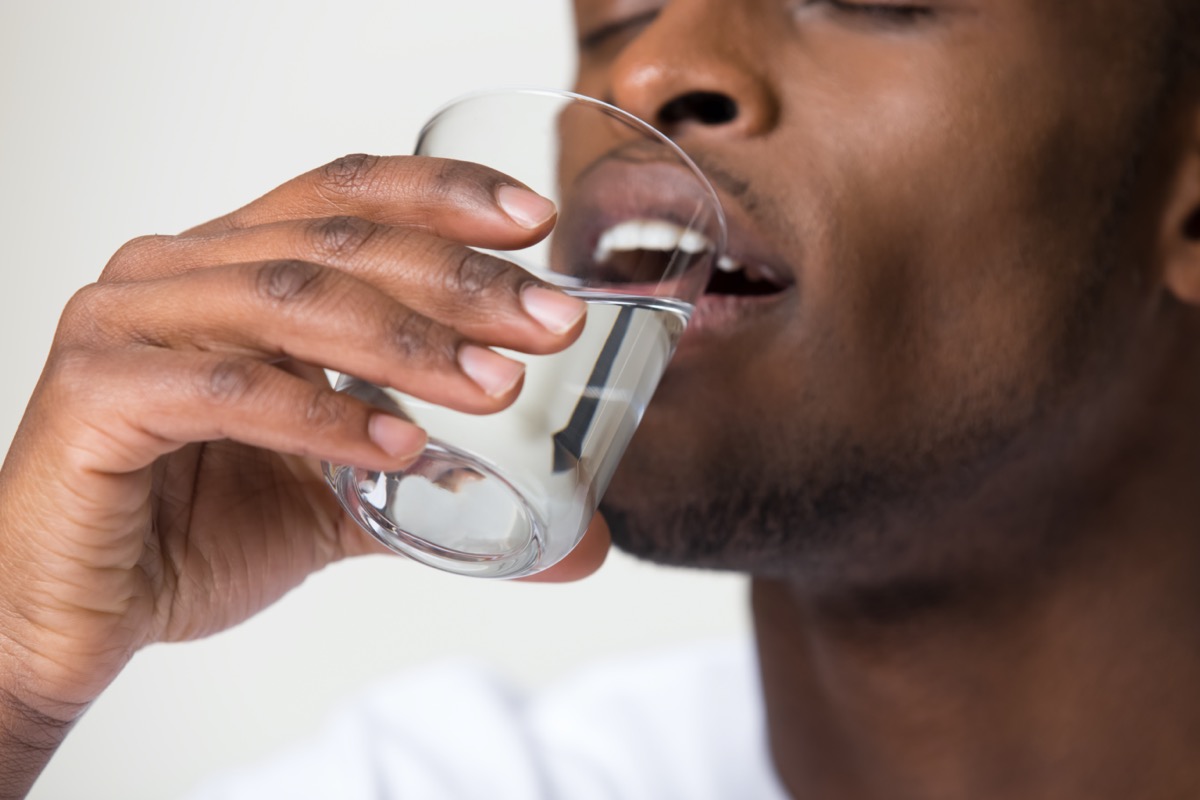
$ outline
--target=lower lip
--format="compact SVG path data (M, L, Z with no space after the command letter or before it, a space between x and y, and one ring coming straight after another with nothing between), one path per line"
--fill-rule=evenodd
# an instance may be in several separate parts
M768 295L732 295L706 294L700 298L679 343L679 350L700 345L706 339L731 335L759 320L765 315L784 303L791 294L789 288L777 293Z

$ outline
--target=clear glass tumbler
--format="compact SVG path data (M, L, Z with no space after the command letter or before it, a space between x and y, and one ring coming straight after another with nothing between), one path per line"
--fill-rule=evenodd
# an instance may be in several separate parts
M482 163L511 176L558 203L559 216L551 236L526 250L496 253L588 302L585 328L578 341L563 352L542 357L504 352L527 363L524 386L515 404L499 413L478 416L451 410L343 374L335 387L414 421L427 431L430 443L420 459L406 470L387 474L327 463L325 476L343 505L365 530L389 547L426 564L460 574L492 578L529 576L561 560L580 540L725 246L725 222L716 194L704 175L681 149L650 125L608 104L568 92L533 89L504 89L467 95L442 108L422 129L415 154Z

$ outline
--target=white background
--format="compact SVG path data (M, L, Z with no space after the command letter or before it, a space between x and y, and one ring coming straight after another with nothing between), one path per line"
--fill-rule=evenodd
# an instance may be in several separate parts
M93 279L120 243L139 234L175 232L238 207L283 180L348 152L406 153L423 118L446 99L465 90L499 84L569 85L572 62L569 9L564 0L338 0L184 2L179 0L0 0L0 271L0 323L7 380L0 395L0 448L11 438L46 354L60 309L75 289ZM598 576L568 587L481 583L447 576L394 559L378 558L333 566L248 624L203 642L145 650L80 723L34 791L34 798L158 798L178 796L206 775L255 760L314 730L338 699L411 664L460 655L485 660L520 683L535 687L590 659L662 644L744 631L744 587L739 579L659 569L614 556Z

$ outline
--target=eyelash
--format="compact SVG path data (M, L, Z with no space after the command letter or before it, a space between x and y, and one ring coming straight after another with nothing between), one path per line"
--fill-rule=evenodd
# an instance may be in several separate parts
M932 14L932 9L923 6L905 5L852 3L845 0L800 0L795 7L825 4L836 12L875 18L882 22L899 24L915 22ZM578 43L581 50L585 51L597 48L626 29L632 26L629 20L606 25L582 37ZM653 18L654 14L650 13L643 16Z
M642 24L651 20L658 14L653 11L641 14L629 19L625 19L604 25L580 38L578 42L580 49L584 51L598 48L610 40Z
M809 0L809 5L824 3L836 11L844 13L880 18L886 21L897 22L912 22L930 15L933 11L927 7L907 5L875 4L863 4L847 2L843 0Z

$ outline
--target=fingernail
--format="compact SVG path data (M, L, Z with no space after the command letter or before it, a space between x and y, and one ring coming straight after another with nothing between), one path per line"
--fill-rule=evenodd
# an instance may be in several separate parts
M520 295L521 302L525 311L551 333L562 334L572 329L586 313L586 304L581 300L556 290L534 285L530 285L523 289Z
M508 184L499 186L496 192L497 202L509 217L519 225L528 229L535 229L540 227L555 215L556 207L553 202L529 190Z
M372 416L368 423L368 434L373 443L389 455L394 457L407 456L416 457L426 446L426 435L422 430L396 417L378 412Z
M468 344L459 347L458 360L461 368L466 375L492 397L499 397L510 391L522 377L525 368L522 363L505 357L486 348Z

